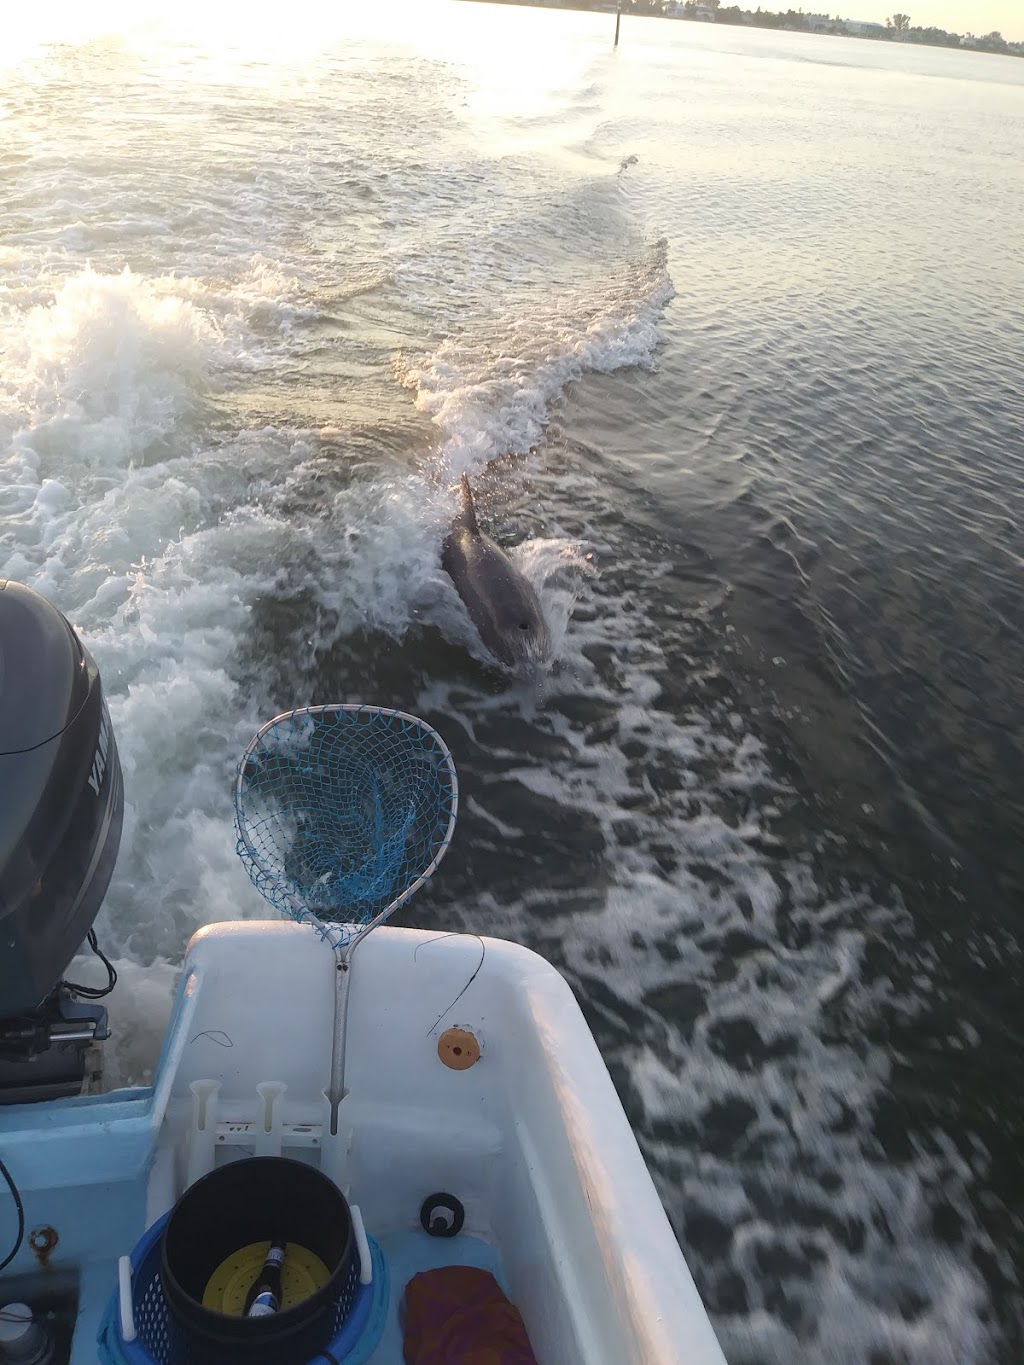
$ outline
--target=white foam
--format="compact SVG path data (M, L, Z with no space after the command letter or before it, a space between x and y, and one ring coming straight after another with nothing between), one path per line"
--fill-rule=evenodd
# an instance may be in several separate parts
M272 589L282 548L291 534L287 524L259 510L233 507L246 493L237 476L240 461L270 469L290 450L287 440L244 436L226 448L204 448L199 436L204 399L220 368L237 359L216 322L186 297L171 297L130 273L104 278L87 269L60 286L52 302L4 317L14 363L8 374L5 415L21 419L2 460L3 504L9 511L0 545L0 572L43 590L68 613L101 667L126 779L125 829L118 864L99 928L138 963L177 958L188 934L211 916L255 912L259 902L234 858L227 780L241 733L252 730L258 714L239 693L231 666L254 594Z
M111 1037L103 1046L103 1081L107 1089L153 1084L155 1061L159 1054L181 971L180 963L157 959L142 964L130 958L116 957L113 962L118 978L112 993L104 1002L108 1010ZM106 983L106 973L94 956L75 958L68 970L68 979L82 984L102 986Z
M231 359L227 341L214 321L182 298L168 296L126 270L121 276L99 276L88 268L65 282L52 302L5 319L7 402L32 415L30 445L39 457L42 476L58 466L66 480L111 478L133 462L143 462L158 443L184 440L214 369Z
M650 366L659 340L658 320L673 291L666 268L665 243L659 242L628 264L611 281L592 282L589 289L553 298L543 309L533 300L523 315L503 318L499 336L483 344L445 339L435 353L419 363L402 362L400 380L416 394L416 407L431 418L443 437L438 459L448 479L476 470L500 455L526 452L539 441L548 422L550 404L572 380L589 371L603 373L630 366Z

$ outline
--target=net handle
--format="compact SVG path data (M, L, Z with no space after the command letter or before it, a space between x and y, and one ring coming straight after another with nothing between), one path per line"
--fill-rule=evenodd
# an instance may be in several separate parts
M338 1132L340 1105L345 1096L345 1052L352 958L356 948L370 932L381 924L410 898L433 874L450 845L458 814L458 777L450 750L438 732L419 718L401 710L364 704L334 703L294 709L280 714L264 724L251 739L239 761L234 788L234 798L238 835L254 865L264 876L273 876L273 872L259 856L249 837L243 813L242 792L248 762L268 732L282 722L308 717L316 719L339 713L363 714L370 718L383 717L399 720L419 733L429 735L439 751L450 781L451 801L448 825L431 861L405 889L366 924L346 937L344 928L325 923L289 892L296 919L311 923L332 947L336 956L334 1022L330 1082L326 1095L330 1105L330 1131L333 1138Z
M448 825L432 860L405 889L354 934L345 937L337 927L325 923L291 893L286 893L296 919L311 923L341 956L346 966L357 943L409 900L433 874L448 850L457 820L458 808L458 776L450 750L438 731L418 717L404 711L362 703L332 703L293 709L279 714L261 726L246 747L238 764L233 793L238 835L255 867L268 879L274 879L275 872L259 855L249 837L242 799L246 768L249 760L257 750L266 734L282 722L307 718L316 719L340 713L397 719L421 734L429 735L439 751L450 780L451 804Z

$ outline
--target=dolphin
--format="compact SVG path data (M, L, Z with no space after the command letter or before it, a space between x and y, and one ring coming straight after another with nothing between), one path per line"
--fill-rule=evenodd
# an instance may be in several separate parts
M442 547L442 565L452 580L485 645L504 667L521 677L536 672L551 658L551 638L536 592L505 552L479 528L472 494L467 477L464 473L460 481L461 505Z

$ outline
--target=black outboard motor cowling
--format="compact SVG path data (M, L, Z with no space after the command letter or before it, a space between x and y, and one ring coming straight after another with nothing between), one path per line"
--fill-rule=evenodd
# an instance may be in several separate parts
M106 1012L74 1005L62 989L62 975L89 932L109 883L119 846L123 813L123 787L116 747L96 665L63 615L36 591L10 581L0 580L0 1103L10 1102L9 1059L26 1057L49 1095L67 1092L71 1079L58 1091L40 1055L52 1044L68 1055L89 1031L86 1016L104 1016ZM33 1084L29 1073L20 1073L21 1084Z

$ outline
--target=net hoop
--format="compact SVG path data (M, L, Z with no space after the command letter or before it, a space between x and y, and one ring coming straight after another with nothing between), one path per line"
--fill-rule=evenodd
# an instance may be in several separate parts
M404 711L362 704L331 704L287 710L261 726L239 759L234 786L236 850L256 888L281 914L312 925L336 950L352 945L404 904L435 872L450 845L458 814L458 778L450 750L433 726Z

